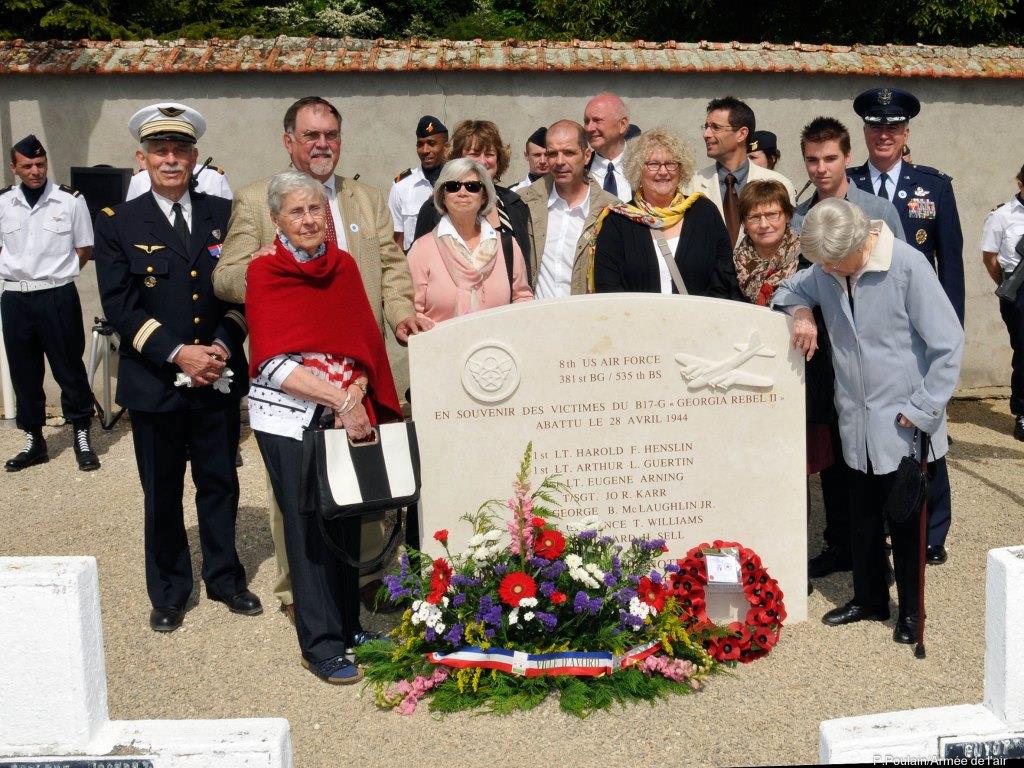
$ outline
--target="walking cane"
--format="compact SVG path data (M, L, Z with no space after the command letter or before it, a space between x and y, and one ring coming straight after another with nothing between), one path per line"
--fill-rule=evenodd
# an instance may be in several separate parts
M919 604L918 613L917 642L914 654L917 659L924 659L926 655L924 640L925 612L925 577L926 555L927 523L927 459L929 444L929 436L922 431L922 448L920 464L922 475L926 477L924 498L922 502L919 518L919 561L918 598Z

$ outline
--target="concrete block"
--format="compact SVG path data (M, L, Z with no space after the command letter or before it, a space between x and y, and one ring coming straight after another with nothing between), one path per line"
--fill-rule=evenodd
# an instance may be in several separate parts
M935 760L938 756L938 741L940 737L967 734L985 736L1005 732L1006 725L986 707L981 705L961 705L955 706L902 711L837 719L822 722L820 728L820 763L827 764L876 763L882 760L891 761L910 758Z
M986 584L986 645L984 695L984 703L1011 727L1024 726L1024 545L991 550L988 554Z
M65 754L83 752L108 720L105 664L96 563L93 557L0 557L0 740L0 744L13 755Z

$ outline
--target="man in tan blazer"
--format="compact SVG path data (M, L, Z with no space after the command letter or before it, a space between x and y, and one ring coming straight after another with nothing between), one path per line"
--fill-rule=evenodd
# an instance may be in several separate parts
M319 180L327 188L332 217L330 223L339 247L353 256L359 269L370 305L382 330L386 321L400 342L405 343L409 336L429 328L431 322L417 318L413 306L413 289L406 259L393 240L393 223L384 195L374 188L333 174L339 160L341 116L333 105L320 97L306 97L294 103L285 114L283 143L294 168ZM235 197L221 256L213 274L214 291L219 298L236 303L245 303L246 269L253 258L272 253L276 229L270 218L266 195L269 179L261 179L239 190ZM292 615L293 599L280 511L271 491L270 496L271 531L274 540L278 571L275 593L285 611ZM375 555L382 545L381 520L363 525L363 558Z
M598 216L606 206L620 204L619 199L604 190L588 176L587 166L592 154L584 128L576 122L564 120L551 125L546 134L546 150L550 169L549 173L518 193L530 210L529 235L531 242L531 274L536 298L554 298L587 293L588 274L591 266L594 232Z
M727 199L731 187L737 197L746 183L752 180L773 180L782 183L788 191L791 202L795 205L795 191L791 182L780 173L759 166L747 160L747 141L755 129L755 115L747 104L730 96L709 101L703 132L703 136L708 157L716 161L695 174L691 182L689 192L700 192L710 199L722 214L734 244L739 240L743 233L738 217L738 210L729 205Z

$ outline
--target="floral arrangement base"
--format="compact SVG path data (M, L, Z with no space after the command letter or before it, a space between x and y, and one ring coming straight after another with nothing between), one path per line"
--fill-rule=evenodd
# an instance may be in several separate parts
M617 703L654 700L698 691L723 664L751 661L769 652L778 640L785 614L781 592L754 553L735 542L716 542L691 549L686 558L658 566L667 550L663 540L634 538L625 543L603 533L604 525L595 518L561 530L554 524L561 498L572 494L557 477L546 477L535 490L530 487L532 443L523 457L512 496L505 505L493 500L463 518L474 530L465 551L451 552L446 529L433 534L447 555L433 560L414 550L401 555L399 573L385 578L388 599L408 606L391 638L361 646L355 652L380 707L410 715L426 697L433 712L454 712L478 708L500 714L534 707L556 692L562 710L581 717ZM750 608L744 620L724 627L712 624L703 608L707 578L704 551L734 552Z

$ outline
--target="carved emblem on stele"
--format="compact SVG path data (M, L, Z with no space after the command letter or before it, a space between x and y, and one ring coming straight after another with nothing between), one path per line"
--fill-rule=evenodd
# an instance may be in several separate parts
M464 390L474 399L480 402L492 403L503 401L513 394L518 387L520 380L520 372L517 358L511 349L501 342L487 341L476 345L465 357L461 373L461 379Z
M770 377L741 370L742 366L755 357L775 357L776 353L762 344L759 332L753 331L746 343L736 343L733 353L717 360L686 353L676 354L674 359L679 368L681 377L686 381L688 390L695 390L705 387L715 390L724 391L734 387L753 389L770 389L774 384L774 380Z

